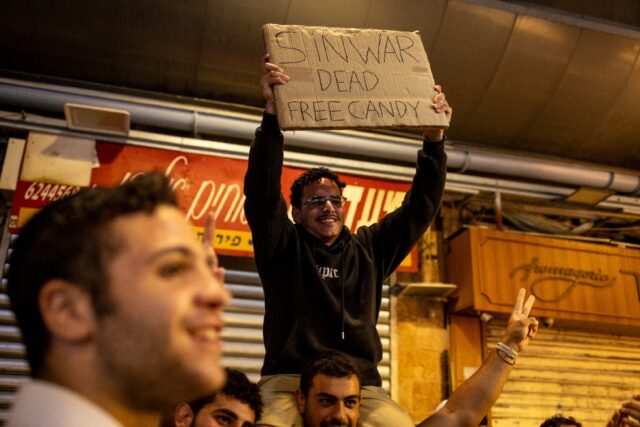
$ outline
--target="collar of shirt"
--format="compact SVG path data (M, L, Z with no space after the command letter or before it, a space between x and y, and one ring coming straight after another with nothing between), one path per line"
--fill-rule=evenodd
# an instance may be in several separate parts
M31 380L21 386L9 414L7 427L33 427L37 426L60 427L84 427L88 426L97 427L124 427L116 419L103 409L82 396L68 389L50 382L39 380Z

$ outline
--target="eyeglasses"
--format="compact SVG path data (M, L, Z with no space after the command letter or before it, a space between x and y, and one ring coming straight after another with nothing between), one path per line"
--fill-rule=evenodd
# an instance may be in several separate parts
M314 196L303 202L313 208L319 208L324 207L327 201L330 201L334 207L342 207L347 200L347 198L343 196L331 196L327 197L321 196Z

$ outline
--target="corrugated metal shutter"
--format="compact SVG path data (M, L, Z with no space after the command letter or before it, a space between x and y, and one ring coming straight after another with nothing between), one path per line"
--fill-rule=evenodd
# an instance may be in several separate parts
M223 365L243 370L254 381L258 380L264 354L262 335L262 326L264 310L264 301L262 287L257 273L227 269L225 279L226 285L233 295L232 303L225 314L226 325L223 335L224 346ZM7 414L18 386L28 378L29 370L20 336L6 293L6 277L10 259L9 241L14 241L16 236L9 235L5 230L0 249L2 254L9 254L3 262L2 288L0 294L0 425L4 425ZM379 368L383 379L383 385L388 392L390 388L390 342L389 287L385 286L378 328L382 341L384 352L384 358Z
M543 420L557 413L573 417L587 427L603 426L620 403L639 391L640 381L640 338L636 337L542 328L529 346L520 356L502 394L492 409L493 426L521 426L538 427ZM495 345L504 332L505 324L493 321L487 326L486 351L495 351Z
M16 391L19 385L28 379L29 368L25 358L25 352L20 333L16 325L15 320L6 291L6 276L11 251L9 247L16 237L8 233L5 227L0 248L0 256L2 260L3 270L0 297L0 425L4 425L7 413L12 403Z

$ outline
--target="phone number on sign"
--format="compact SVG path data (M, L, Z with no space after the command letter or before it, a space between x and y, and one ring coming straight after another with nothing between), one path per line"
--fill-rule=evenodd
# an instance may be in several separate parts
M25 200L40 201L54 201L74 194L80 191L81 187L57 184L34 182L29 186L25 192L24 197Z

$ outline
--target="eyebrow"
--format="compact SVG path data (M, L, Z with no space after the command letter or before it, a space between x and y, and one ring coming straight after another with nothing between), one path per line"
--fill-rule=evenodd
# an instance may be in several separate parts
M190 257L194 257L195 255L192 249L186 246L173 246L161 249L149 255L146 261L150 263L162 257L170 254L177 253L184 256Z
M343 398L339 398L338 396L328 393L324 392L320 392L316 394L316 397L319 397L332 398L336 400L344 400L356 398L356 399L360 399L360 396L357 394L350 395Z
M324 196L322 195L317 194L315 195L311 195L308 200L315 199L322 199L339 198L343 196L340 194L333 194Z
M222 414L226 415L231 418L235 420L238 419L238 415L234 412L226 408L216 408L213 413L216 414L222 413Z

